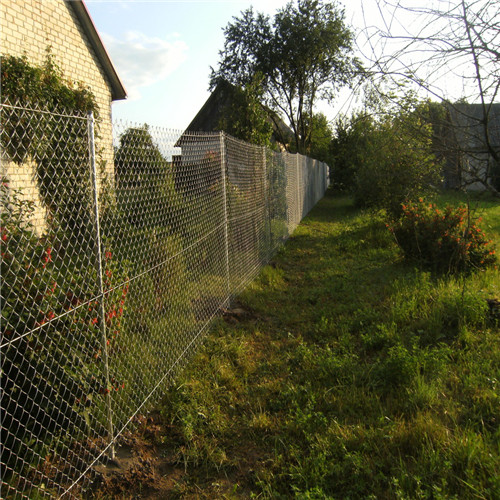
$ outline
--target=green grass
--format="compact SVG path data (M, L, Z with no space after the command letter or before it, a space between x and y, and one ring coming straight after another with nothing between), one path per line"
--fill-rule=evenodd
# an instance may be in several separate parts
M283 249L238 300L249 315L231 322L220 320L176 385L169 389L160 409L170 431L162 440L171 452L176 466L185 469L174 488L178 496L198 498L405 499L500 499L500 341L498 321L490 316L486 299L500 296L500 273L496 268L467 277L436 277L405 264L380 215L358 212L347 198L326 197L306 218ZM491 200L478 202L486 232L500 245L500 202ZM460 202L448 195L446 202Z

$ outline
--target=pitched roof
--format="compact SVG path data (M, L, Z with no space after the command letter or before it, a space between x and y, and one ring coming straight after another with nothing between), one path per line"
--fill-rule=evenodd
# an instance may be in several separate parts
M220 119L230 106L233 98L233 86L222 79L218 84L207 100L187 127L186 132L201 131L217 131L219 126Z
M83 0L74 0L70 1L65 1L66 5L71 9L80 23L96 55L104 70L110 85L112 98L113 101L125 99L127 95L126 91L103 43L88 11Z
M185 132L204 132L219 131L221 118L228 112L235 97L236 87L225 80L220 80L210 96L185 130ZM272 124L274 132L273 133L274 140L279 142L281 137L288 139L293 137L293 132L277 114L266 108L269 115L273 114L273 119L269 118Z

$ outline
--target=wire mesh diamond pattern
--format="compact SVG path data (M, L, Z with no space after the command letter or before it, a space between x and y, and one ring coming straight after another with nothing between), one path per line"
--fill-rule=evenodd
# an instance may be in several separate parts
M79 498L93 486L96 464L106 462L137 415L149 409L200 345L213 320L258 273L327 190L328 166L313 159L254 146L221 133L191 133L125 123L114 124L113 138L101 136L92 116L67 115L63 110L34 109L5 101L0 107L1 135L1 267L1 442L2 494L4 498L60 497Z

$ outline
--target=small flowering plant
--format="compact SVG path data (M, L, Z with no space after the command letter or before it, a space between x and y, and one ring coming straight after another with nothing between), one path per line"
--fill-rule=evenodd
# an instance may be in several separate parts
M15 425L11 420L15 414L15 408L20 408L28 401L37 401L36 411L23 413L22 425L35 428L48 420L58 425L64 422L82 430L86 428L90 413L98 415L103 404L103 395L125 389L125 384L119 373L110 372L109 382L104 375L104 340L108 356L112 359L122 348L120 340L128 290L128 263L114 257L110 241L106 242L103 251L103 295L99 294L97 268L92 263L94 255L87 256L82 252L65 252L56 233L50 230L42 236L38 235L33 224L34 207L32 202L26 201L22 192L11 189L5 178L0 185L0 225L1 275L6 285L2 289L0 339L7 347L2 352L2 370L1 379L3 394L0 410L6 416L4 424L8 428ZM38 437L55 430L45 427Z
M387 225L407 259L416 261L424 266L439 272L449 273L466 272L483 269L496 263L496 256L492 241L487 239L485 234L479 226L480 218L473 220L469 208L465 206L456 207L450 206L440 209L434 203L427 203L420 197L418 202L411 202L402 205L402 216L398 221Z

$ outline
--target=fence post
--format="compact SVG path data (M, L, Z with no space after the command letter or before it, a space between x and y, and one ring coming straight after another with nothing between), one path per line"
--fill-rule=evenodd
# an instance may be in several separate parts
M298 225L300 222L302 218L302 209L300 199L300 174L303 174L302 173L299 168L299 153L296 153L296 176L297 182L296 180L297 188L297 209L296 224Z
M273 246L273 242L271 222L270 202L270 198L268 176L269 171L267 167L267 150L266 146L262 146L263 175L264 173L263 179L265 210L269 233L269 243L267 251L267 262L270 262L272 254Z
M224 225L225 258L227 287L227 308L230 308L231 300L230 268L229 265L229 252L228 229L228 218L226 174L227 164L225 144L225 136L224 132L220 132L221 166L222 193L223 195Z
M96 246L97 271L99 306L99 322L101 333L101 340L103 357L105 381L107 417L109 439L110 455L111 460L115 458L114 435L110 389L109 362L108 355L104 297L103 274L103 270L99 216L98 193L95 151L95 131L94 116L92 110L88 114L89 146L92 185L93 193L93 200Z

